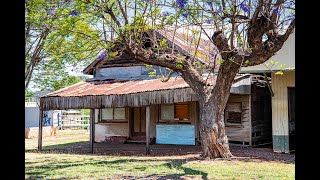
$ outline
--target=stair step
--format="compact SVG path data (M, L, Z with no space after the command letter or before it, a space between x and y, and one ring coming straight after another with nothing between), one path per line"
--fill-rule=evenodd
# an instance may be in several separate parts
M128 139L128 141L127 139L125 143L135 143L144 144L147 142L144 140L145 141L141 140L136 140Z

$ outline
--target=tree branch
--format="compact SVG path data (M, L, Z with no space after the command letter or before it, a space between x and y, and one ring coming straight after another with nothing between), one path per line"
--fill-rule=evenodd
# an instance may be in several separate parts
M123 16L125 21L125 25L129 24L128 23L127 15L121 4L122 3L118 0L117 0L119 7Z
M193 90L197 91L196 94L200 93L200 94L204 92L205 84L200 75L193 67L190 62L188 56L186 56L179 54L158 54L154 52L150 49L145 49L137 45L135 46L127 47L126 50L130 56L131 56L135 59L146 64L154 65L163 67L167 67L172 70L181 73L184 80L190 85Z

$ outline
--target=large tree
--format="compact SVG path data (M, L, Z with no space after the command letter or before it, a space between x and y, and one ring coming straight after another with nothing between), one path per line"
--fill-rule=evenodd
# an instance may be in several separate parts
M84 11L91 12L93 17L100 18L103 26L107 26L113 29L115 39L105 39L106 43L119 45L118 51L124 51L137 60L150 65L155 65L168 68L172 71L179 73L190 86L198 97L200 109L200 132L203 157L215 158L219 157L226 158L232 157L228 143L228 139L225 132L224 111L229 95L230 89L235 77L241 66L249 66L261 64L267 60L280 49L295 27L295 17L294 13L295 5L294 1L286 0L161 0L134 0L130 1L110 0L84 1L76 1ZM173 39L179 28L186 27L191 33L191 46L195 46L195 51L187 53L179 53L172 44L158 37L156 31L167 27L173 27ZM199 63L196 59L204 56L197 50L200 38L206 38L216 48L208 52L203 61ZM216 81L214 86L207 86L211 82L205 78L203 71L215 77ZM108 54L112 54L111 49L107 48Z

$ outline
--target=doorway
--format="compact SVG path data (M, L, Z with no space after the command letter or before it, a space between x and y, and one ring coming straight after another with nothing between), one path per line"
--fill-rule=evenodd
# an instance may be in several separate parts
M145 139L146 133L146 108L144 107L134 107L133 110L133 122L132 133L132 137L140 137Z
M290 152L295 150L295 145L296 147L295 140L295 89L294 87L290 87L289 89L288 87L288 111L289 133L289 150Z

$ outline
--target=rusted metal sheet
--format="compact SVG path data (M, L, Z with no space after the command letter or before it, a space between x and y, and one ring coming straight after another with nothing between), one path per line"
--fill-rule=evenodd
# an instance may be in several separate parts
M182 33L178 31L174 32L174 29L170 29L166 28L168 29L159 29L155 32L157 33L164 38L169 42L169 44L173 42L174 45L177 50L182 53L186 55L192 55L192 57L196 54L195 58L206 64L210 67L215 67L215 71L218 70L219 65L217 61L221 58L218 54L218 50L216 46L212 43L209 41L202 38L198 39L199 38L194 38L194 36L189 32ZM199 44L195 43L199 40Z
M92 108L121 107L131 106L132 107L147 106L153 104L161 104L192 101L197 101L198 99L196 95L186 82L182 78L176 77L178 78L172 78L167 82L163 83L159 79L127 81L117 80L85 82L81 82L76 84L45 95L40 100L40 108L44 110L57 109L75 109ZM241 92L242 86L239 86L231 89L230 93L239 94L248 94L248 92ZM215 80L210 78L211 85L215 85Z
M159 79L145 80L128 81L118 80L114 80L98 82L81 82L63 89L54 92L46 95L46 97L51 96L58 96L62 97L71 96L77 96L100 95L110 95L131 94L141 92L155 91L160 90L164 90L182 88L187 88L190 86L181 78L172 78L166 83L160 81Z

